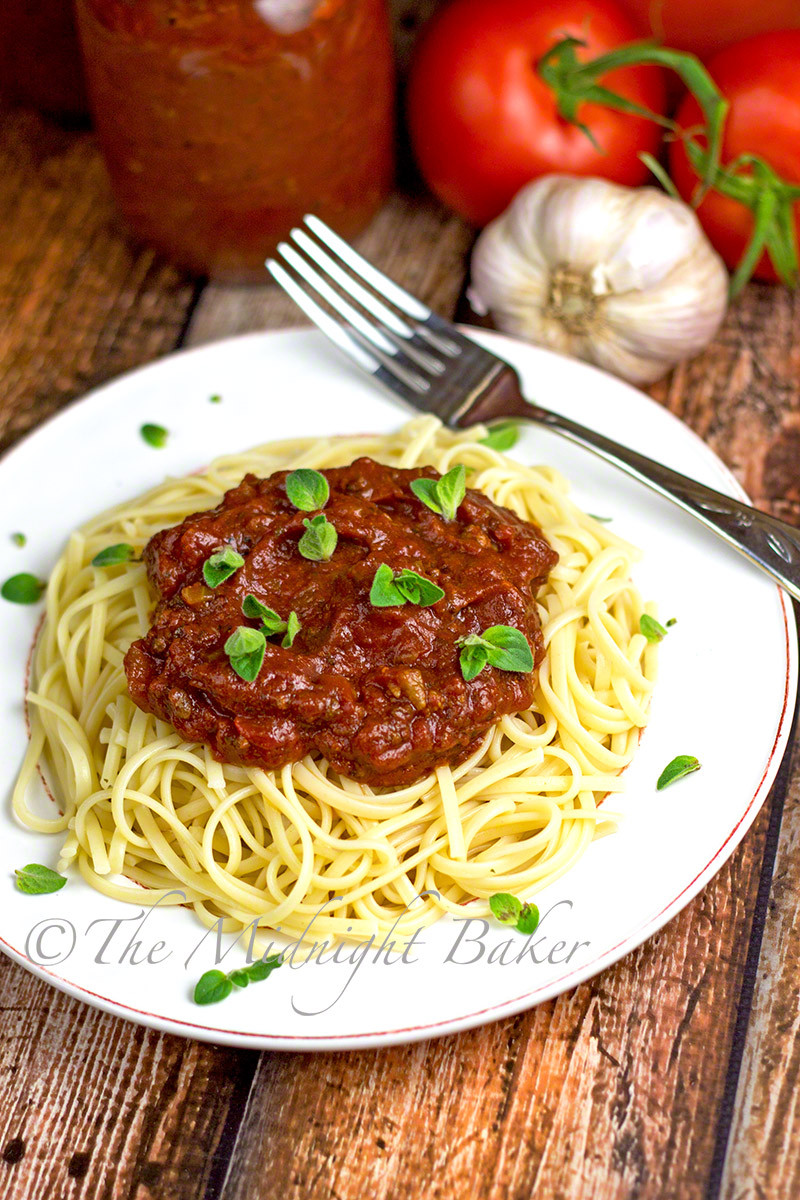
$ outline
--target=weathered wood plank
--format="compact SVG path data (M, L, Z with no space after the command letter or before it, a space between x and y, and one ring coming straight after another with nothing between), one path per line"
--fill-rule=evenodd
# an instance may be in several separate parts
M131 246L114 211L104 170L90 133L70 133L24 109L2 111L3 136L0 142L0 224L3 230L3 249L0 258L0 359L3 363L0 450L69 401L101 381L171 350L179 339L197 287L166 265L155 262L152 252Z
M753 1002L720 1193L723 1200L792 1200L800 1194L800 947L800 747L795 752L793 779L787 794Z
M117 1200L123 1197L203 1197L228 1113L249 1087L257 1056L160 1035L98 1012L56 992L5 959L0 959L2 998L0 1009L0 1078L3 1084L0 1106L0 1191L6 1200L31 1200L65 1196Z

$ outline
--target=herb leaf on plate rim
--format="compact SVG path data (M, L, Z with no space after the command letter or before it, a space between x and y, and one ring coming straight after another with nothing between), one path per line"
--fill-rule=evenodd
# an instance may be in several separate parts
M46 587L46 583L29 573L24 572L9 577L0 588L0 594L2 598L10 602L20 604L32 604L37 603Z
M687 755L678 755L670 761L664 769L658 779L656 785L657 790L662 790L679 779L701 768L701 764L695 756Z
M142 438L147 444L154 448L162 448L166 446L169 435L169 431L164 427L158 424L150 423L146 423L141 426L139 431Z
M194 1002L202 1006L219 1002L227 998L235 988L243 989L251 983L260 982L268 978L273 971L282 965L281 955L272 955L265 959L260 959L244 967L236 968L227 974L217 969L208 970L198 981L193 992Z
M52 894L62 889L67 882L67 878L54 870L40 864L29 864L15 871L17 889L24 893L33 895L40 894Z

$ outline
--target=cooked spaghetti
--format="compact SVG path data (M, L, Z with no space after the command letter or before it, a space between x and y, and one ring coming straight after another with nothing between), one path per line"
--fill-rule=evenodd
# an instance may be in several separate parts
M598 833L613 829L616 817L599 802L622 788L621 773L633 756L647 713L655 673L656 648L639 630L644 607L629 572L640 553L574 505L564 479L552 468L528 468L480 443L482 426L455 434L423 416L393 435L283 441L217 460L201 473L170 481L91 520L71 536L48 584L46 617L34 651L29 705L30 745L12 797L17 817L34 830L65 834L61 865L75 864L91 886L112 897L138 904L191 904L203 924L233 931L254 926L294 937L365 938L394 928L399 935L428 923L444 912L486 912L488 896L503 891L528 899L572 867ZM361 455L397 467L431 466L443 473L459 462L469 469L469 486L541 527L560 559L537 597L546 650L531 708L500 719L465 762L443 767L405 787L373 789L336 773L324 759L309 756L275 771L218 762L205 744L185 742L169 724L135 707L128 692L122 659L131 643L146 632L155 597L141 561L97 568L91 559L111 543L128 542L139 553L156 532L214 504L249 471L263 477L279 469L342 467ZM45 818L27 803L39 767L48 781L63 815Z

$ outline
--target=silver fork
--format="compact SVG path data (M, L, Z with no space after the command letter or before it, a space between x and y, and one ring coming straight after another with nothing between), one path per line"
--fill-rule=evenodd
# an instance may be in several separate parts
M276 250L283 262L269 259L265 265L275 280L329 339L362 369L412 407L436 415L445 425L461 428L501 417L533 421L588 449L684 509L774 579L794 598L800 600L800 530L677 472L594 431L522 397L518 375L511 366L477 344L371 265L322 221L310 214L290 235L293 244L281 243Z

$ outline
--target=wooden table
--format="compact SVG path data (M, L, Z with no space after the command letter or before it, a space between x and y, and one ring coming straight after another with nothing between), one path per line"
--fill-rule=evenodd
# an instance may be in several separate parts
M142 1029L70 1000L1 958L0 1193L8 1200L59 1200L63 1198L351 1200L393 1198L599 1200L626 1197L790 1200L800 1194L800 1107L796 1101L800 1015L800 763L786 761L767 804L736 854L700 896L645 946L584 986L525 1014L461 1035L399 1049L311 1056L219 1049ZM0 161L0 345L3 357L0 447L8 446L44 418L102 381L177 348L244 331L297 323L297 314L274 289L237 290L194 283L128 244L116 218L93 139L19 111L6 114ZM713 347L653 390L656 399L689 423L726 460L759 505L800 525L800 297L779 288L751 286L733 308ZM396 195L363 238L364 251L444 315L456 311L463 288L471 231L423 196Z

